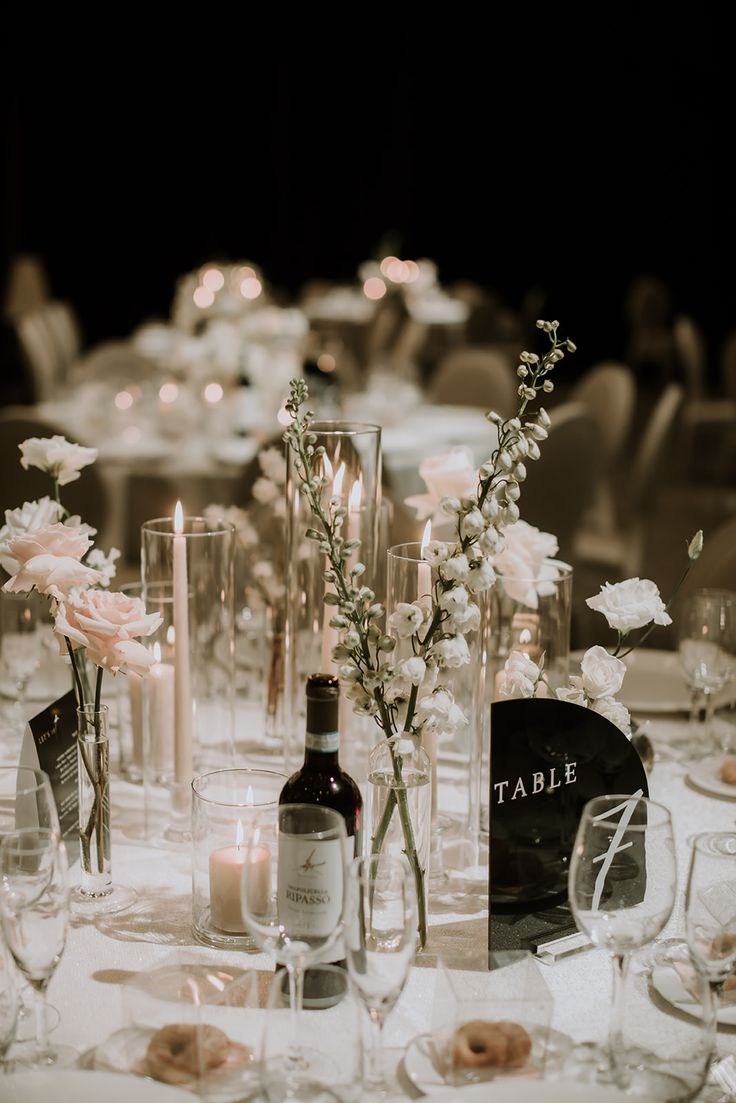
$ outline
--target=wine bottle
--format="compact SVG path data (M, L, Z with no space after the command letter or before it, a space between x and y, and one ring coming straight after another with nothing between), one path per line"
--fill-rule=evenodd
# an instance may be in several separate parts
M339 765L339 682L336 676L329 674L314 674L309 676L306 689L307 707L305 753L303 765L285 782L279 797L279 804L313 804L332 808L342 815L346 825L348 849L344 859L351 860L362 853L362 796L356 783ZM306 969L304 985L304 1006L329 1006L336 994L324 990L324 982L328 975ZM344 960L337 960L330 963L344 967ZM340 953L339 942L336 953Z

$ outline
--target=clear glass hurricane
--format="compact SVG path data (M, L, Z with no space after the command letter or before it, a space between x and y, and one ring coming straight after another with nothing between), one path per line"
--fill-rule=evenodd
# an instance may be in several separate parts
M42 649L42 619L46 608L36 590L29 593L6 593L0 591L0 667L14 690L15 702L11 715L12 728L20 735L28 718L26 691L32 676L40 666Z
M631 953L653 941L666 925L673 909L676 890L676 863L671 815L667 808L638 794L598 796L586 804L579 823L569 869L569 901L578 928L587 934L593 944L608 951L612 958L614 984L608 1047L586 1046L587 1056L595 1062L595 1072L602 1082L612 1078L623 1088L628 1074L622 1040L625 983Z

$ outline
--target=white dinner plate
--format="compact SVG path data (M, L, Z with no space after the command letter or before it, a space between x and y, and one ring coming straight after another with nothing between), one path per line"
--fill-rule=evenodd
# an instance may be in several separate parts
M701 1006L688 991L676 969L670 964L654 966L651 976L651 983L656 992L668 1003L677 1009L693 1018L701 1018ZM736 1001L730 1002L722 1000L719 1007L717 1019L719 1024L736 1026Z
M632 1097L613 1087L558 1081L513 1081L501 1078L493 1083L484 1083L455 1089L447 1088L432 1097L439 1103L484 1103L496 1099L501 1103L624 1103ZM637 1096L641 1103L647 1103L647 1099L642 1096Z
M181 1089L149 1080L133 1079L129 1076L97 1071L50 1069L10 1075L0 1078L0 1103L102 1103L131 1103L131 1099L138 1103L193 1103L191 1094Z
M721 780L717 775L719 769L724 760L723 754L705 759L692 766L687 776L689 781L697 788L711 795L724 799L736 800L736 785L729 784Z

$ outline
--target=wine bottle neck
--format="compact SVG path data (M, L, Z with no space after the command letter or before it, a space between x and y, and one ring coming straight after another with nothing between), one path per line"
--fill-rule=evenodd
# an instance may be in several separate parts
M339 730L314 732L307 730L305 742L305 764L312 764L321 766L338 763L339 745Z

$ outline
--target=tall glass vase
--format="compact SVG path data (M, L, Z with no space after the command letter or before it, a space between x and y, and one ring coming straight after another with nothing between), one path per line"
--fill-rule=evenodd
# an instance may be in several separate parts
M171 842L187 843L190 835L191 781L196 774L234 764L234 714L235 668L233 578L234 527L228 522L181 516L151 520L142 525L142 564L143 594L148 610L161 612L164 621L150 642L157 660L150 677L148 723L151 748L150 761L158 782L167 786L171 793L171 816L164 834Z
M78 914L100 915L122 911L134 902L136 895L132 888L114 884L112 878L111 856L109 783L110 777L108 715L107 705L95 710L94 704L77 708L80 869L81 873L80 885L72 892L72 909Z
M285 740L284 755L287 772L297 767L303 749L306 717L304 688L309 674L317 672L334 673L337 668L330 654L338 639L338 631L329 625L336 608L325 604L323 598L330 585L322 577L329 564L315 542L305 538L308 528L322 529L302 489L292 446L287 448L286 586L285 655ZM367 568L360 581L373 588L377 559L381 478L380 427L351 422L314 422L309 430L316 436L316 445L325 447L325 455L316 460L314 473L329 480L322 496L325 509L333 496L341 498L347 511L342 532L344 539L360 539L361 545L353 556ZM366 775L366 741L377 727L371 719L355 717L349 704L343 696L340 709L341 763L358 780Z

